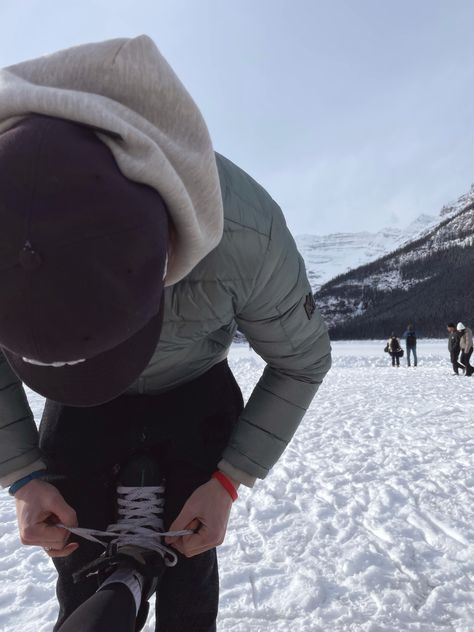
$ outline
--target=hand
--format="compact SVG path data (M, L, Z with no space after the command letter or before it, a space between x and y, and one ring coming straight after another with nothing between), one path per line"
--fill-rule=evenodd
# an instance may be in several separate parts
M64 557L69 555L79 547L77 543L66 544L70 533L64 528L54 526L58 523L71 527L78 526L76 513L66 502L55 486L39 479L34 479L19 489L15 494L17 517L21 542L26 545L33 545L42 546L50 557Z
M232 504L232 500L228 493L216 479L212 479L203 485L196 489L184 505L180 513L170 527L169 531L188 529L196 530L195 534L179 537L166 537L165 542L187 557L195 556L223 543ZM238 487L238 482L233 483Z

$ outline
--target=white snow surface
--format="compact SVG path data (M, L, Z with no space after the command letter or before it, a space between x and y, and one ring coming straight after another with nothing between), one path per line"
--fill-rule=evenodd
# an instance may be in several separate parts
M470 632L474 630L474 415L473 380L452 376L446 341L422 340L418 344L419 366L392 368L383 349L385 341L333 342L334 365L286 451L269 476L250 490L243 487L233 509L226 540L220 548L221 594L218 628L219 632L370 632L439 631ZM0 631L5 632L50 632L57 613L54 566L41 549L19 544L13 501L5 492L0 499ZM229 360L246 398L261 374L263 361L244 345L232 347ZM39 395L28 393L36 417L40 417L43 402ZM154 631L154 620L151 615L144 632Z

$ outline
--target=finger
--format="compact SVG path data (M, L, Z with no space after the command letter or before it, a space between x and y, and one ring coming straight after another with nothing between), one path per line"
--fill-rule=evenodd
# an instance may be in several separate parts
M76 513L74 509L69 505L65 502L62 496L58 494L51 505L50 510L57 518L57 522L69 527L74 527L78 526L78 522Z
M187 558L190 558L210 550L215 548L217 544L210 544L200 547L186 548L188 547L181 547L179 550L177 547L173 547L177 550L184 556Z
M69 530L62 527L57 527L53 525L46 525L43 536L42 542L54 548L62 549L66 544L70 538L71 534Z
M186 551L190 549L194 549L194 540L199 532L199 528L195 527L194 526L197 521L196 520L189 524L189 528L193 528L196 532L190 535L170 538L170 545L184 555L186 555ZM204 528L200 522L199 524L200 529ZM191 539L191 544L189 543Z
M176 531L184 529L190 529L188 530L198 531L202 525L200 521L196 518L193 518L191 521L185 524L182 527L176 526L178 519L173 522L168 531ZM193 536L165 536L165 544L172 544L176 542L181 540L183 537L188 538Z
M184 536L178 544L180 552L187 557L191 557L198 554L214 548L222 542L222 539L219 534L212 533L204 527L197 533L189 536Z
M170 526L169 531L176 531L184 529L196 518L195 514L187 508L186 504L178 515Z
M51 550L44 550L49 557L54 558L66 557L72 553L79 548L79 543L71 543L62 548L51 548Z
M20 534L21 543L26 545L55 546L63 547L69 536L69 532L61 528L51 526L43 522L31 525L29 525L21 529Z
M20 537L22 544L29 545L40 545L55 546L55 548L63 548L70 536L70 532L66 528L54 526L61 521L57 513L49 515L47 518L40 521L23 527L20 531ZM77 524L76 512L66 505L70 511L61 512L64 517ZM55 513L58 509L57 504L54 509Z
M69 539L71 534L68 530L61 527L49 526L45 529L44 536L45 540L49 542L49 541L53 541L61 544L61 547L64 546Z

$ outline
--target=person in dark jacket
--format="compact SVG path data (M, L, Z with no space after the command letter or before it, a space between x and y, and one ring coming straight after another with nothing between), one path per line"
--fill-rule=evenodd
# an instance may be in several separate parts
M392 359L392 367L400 367L400 358L403 352L400 343L400 339L396 336L393 331L387 342L388 352Z
M463 366L465 370L465 376L471 376L474 372L474 368L469 362L473 352L473 337L472 330L461 322L459 322L456 327L460 337L460 349L461 353L460 362Z
M452 322L447 324L448 338L448 350L450 354L450 360L452 364L453 370L453 375L459 375L459 370L464 371L464 366L459 363L460 345L460 337L459 333L456 328L456 324Z
M402 338L404 338L406 342L406 352L407 366L409 367L411 366L410 357L413 353L413 359L415 368L417 365L417 354L416 350L417 342L417 338L415 330L413 325L409 324L405 332L403 333Z

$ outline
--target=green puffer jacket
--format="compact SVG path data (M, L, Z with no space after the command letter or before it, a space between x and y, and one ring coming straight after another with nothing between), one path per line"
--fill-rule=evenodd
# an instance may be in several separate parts
M313 303L303 261L287 228L281 210L261 186L227 159L216 155L224 206L224 233L221 243L177 284L166 289L164 322L160 342L150 363L138 380L129 389L129 393L152 393L166 390L195 378L226 357L236 329L243 331L256 351L268 364L247 404L223 455L222 468L248 484L253 478L264 478L285 449L330 366L330 347L326 327ZM36 428L22 387L0 354L0 483L10 484L19 471L23 476L39 457Z

